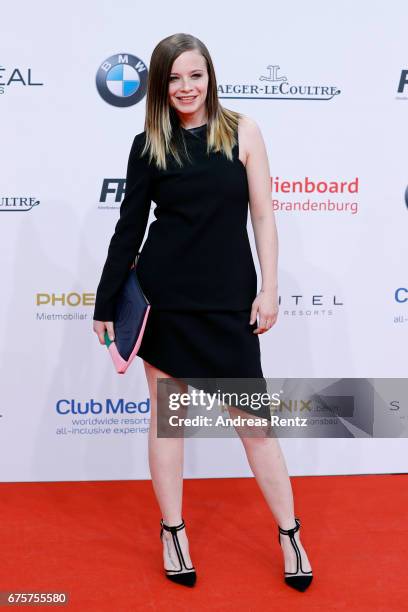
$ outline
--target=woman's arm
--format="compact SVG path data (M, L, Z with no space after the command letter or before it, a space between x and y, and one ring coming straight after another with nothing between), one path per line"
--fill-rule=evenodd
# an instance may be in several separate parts
M249 205L251 219L262 276L261 290L253 303L251 314L250 323L255 322L257 314L259 314L259 326L253 332L262 334L276 322L278 311L278 273L277 269L278 255L278 238L274 212L272 206L270 184L270 171L267 153L261 132L255 121L246 116L241 119L239 129L240 151L244 154L249 188Z
M104 343L103 336L105 327L104 323L109 322L109 338L113 339L112 333L113 328L112 324L118 294L128 274L131 265L142 243L148 221L151 203L151 195L150 191L151 179L150 169L146 157L139 157L144 144L145 133L143 132L135 136L129 156L127 168L125 195L120 207L120 215L111 238L106 259L97 289L93 316L94 324L94 330L97 334L101 343Z

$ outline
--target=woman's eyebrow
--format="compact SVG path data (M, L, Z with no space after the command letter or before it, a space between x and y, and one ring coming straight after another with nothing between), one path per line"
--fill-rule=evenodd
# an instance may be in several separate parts
M200 72L204 69L193 69L195 70L191 70L190 73L199 72ZM174 72L169 73L172 75L177 75L180 73Z

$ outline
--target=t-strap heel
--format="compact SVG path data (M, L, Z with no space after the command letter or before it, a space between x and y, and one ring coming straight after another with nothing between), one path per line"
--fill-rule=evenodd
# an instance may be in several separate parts
M305 591L309 586L313 578L312 571L303 571L302 564L301 552L295 539L294 535L300 528L300 522L298 518L295 518L296 526L291 529L285 530L278 526L279 535L278 536L280 544L281 542L281 534L289 536L292 545L295 551L297 563L296 568L296 572L285 572L285 583L299 591Z
M163 541L163 529L172 533L174 548L175 548L180 566L180 568L176 570L172 570L164 568L167 578L179 584L192 587L196 581L196 574L194 566L190 567L187 567L183 556L178 537L177 532L185 527L184 519L179 525L173 526L169 526L164 523L163 519L161 519L160 524L161 526L160 537Z

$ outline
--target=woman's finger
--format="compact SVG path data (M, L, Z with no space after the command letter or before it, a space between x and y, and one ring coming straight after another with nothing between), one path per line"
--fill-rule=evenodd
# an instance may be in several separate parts
M256 319L258 307L255 305L253 305L251 310L250 319L249 323L252 324L257 321L256 320Z
M113 322L106 322L105 324L108 334L109 339L112 341L114 340L115 336L114 331L114 327Z

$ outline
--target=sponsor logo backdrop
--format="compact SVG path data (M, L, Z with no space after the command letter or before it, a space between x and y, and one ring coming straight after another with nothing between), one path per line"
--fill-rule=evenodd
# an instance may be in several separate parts
M262 128L271 167L271 204L276 212L280 243L279 281L281 304L277 326L260 338L264 373L269 379L407 377L408 315L408 229L406 144L408 135L408 67L406 51L407 4L395 3L391 11L385 1L355 3L349 0L273 3L236 1L233 6L211 2L198 15L181 0L140 5L129 0L118 3L81 2L57 3L45 0L38 5L5 3L2 10L0 64L1 161L0 188L0 246L2 258L1 333L0 478L4 481L23 481L148 478L147 446L150 406L143 365L138 358L124 376L116 375L108 353L92 332L93 299L122 199L127 158L134 135L143 130L147 76L151 53L158 40L175 32L192 32L206 43L214 59L222 104L253 117ZM407 470L406 440L366 438L281 439L291 474L346 474ZM242 476L251 474L239 439L186 439L185 477ZM396 393L389 408L406 418L408 398ZM257 266L255 245L250 224L249 233Z

